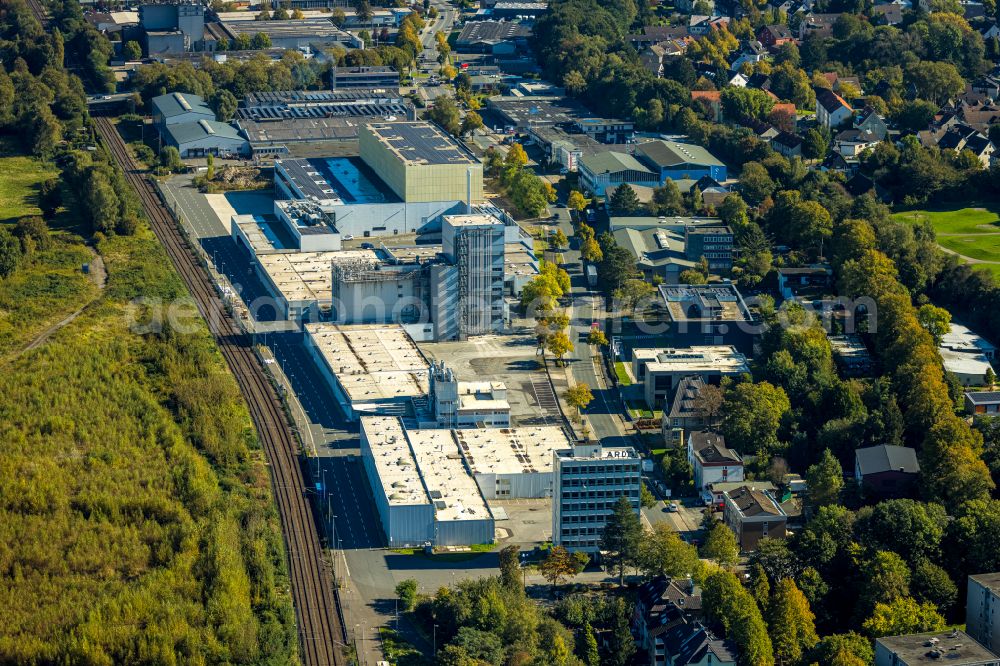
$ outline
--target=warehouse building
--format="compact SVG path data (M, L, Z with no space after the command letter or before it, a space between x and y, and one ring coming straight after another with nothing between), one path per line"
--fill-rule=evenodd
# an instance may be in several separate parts
M203 157L210 154L220 157L234 158L247 154L249 150L248 143L233 126L213 120L202 119L195 122L169 124L161 130L161 137L165 145L176 147L181 158Z
M341 235L335 226L332 219L317 205L309 201L276 200L274 204L274 212L276 216L293 238L297 249L304 252L337 251L341 249Z
M309 323L304 326L306 344L340 404L348 420L355 420L366 414L413 415L421 405L426 406L429 392L429 364L402 326L368 325L343 325L324 323Z
M372 123L362 128L360 136L360 150L362 158L388 185L400 199L406 202L436 202L453 200L478 201L483 199L483 166L475 156L436 126L425 122Z
M493 543L495 536L494 518L475 481L468 472L455 441L441 435L451 435L447 430L418 430L406 431L398 417L366 416L361 419L361 457L372 489L384 532L390 547L430 545L451 546Z
M446 440L449 436L454 439L467 467L485 498L495 500L550 497L552 493L554 452L571 446L570 440L561 428L554 426L536 426L513 428L472 428L453 430L427 430L422 432L443 434L438 437Z

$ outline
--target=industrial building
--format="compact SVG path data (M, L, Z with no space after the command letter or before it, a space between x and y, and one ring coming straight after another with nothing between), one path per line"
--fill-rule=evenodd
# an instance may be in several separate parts
M612 218L612 233L617 243L635 256L637 266L647 277L660 276L666 285L678 285L681 272L697 268L703 256L708 263L709 270L715 273L728 273L732 266L734 236L731 229L715 220L703 224L691 223L686 218L676 218L680 224L669 224L669 220L661 219L654 225L641 223L647 218L639 218L636 227L619 225L628 224L631 218Z
M232 44L241 34L251 38L262 32L269 38L272 47L295 50L305 48L320 51L335 45L347 49L364 48L364 42L356 36L336 26L331 20L324 18L257 21L252 20L224 21L211 25L214 35L218 39L226 38Z
M361 420L361 459L375 498L375 503L389 547L434 545L439 546L459 546L482 543L493 543L495 532L493 517L475 482L467 472L456 447L447 449L429 438L406 432L399 418L382 416L367 416Z
M407 429L399 417L367 416L361 418L361 456L375 499L384 532L391 546L430 544L440 546L492 543L494 538L494 520L486 499L543 498L552 494L554 451L567 447L570 441L561 429L553 426L489 429L457 429L443 428Z
M437 227L443 215L468 211L472 202L483 200L483 180L482 165L472 154L431 124L422 122L378 122L360 126L360 156L302 160L279 160L275 162L275 186L281 198L313 200L332 216L341 233L354 236L374 236L427 231Z
M527 41L531 35L530 27L517 21L491 20L466 22L455 42L456 51L466 53L477 53L512 54L519 50L527 50Z
M194 2L146 3L139 7L139 22L142 33L142 45L147 56L151 57L195 51L202 51L209 48L205 38L205 6Z
M181 158L190 158L203 157L209 154L227 158L234 158L244 155L248 152L248 143L233 126L226 123L203 119L193 122L170 124L161 130L163 144L177 148Z
M358 140L361 126L368 123L395 120L415 120L415 110L411 100L398 94L398 80L395 88L343 88L333 91L285 91L249 93L237 111L236 123L249 142L251 154L256 157L284 156L291 153L299 146L304 146L313 151L326 145L354 145Z
M498 428L506 428L510 426L510 405L506 397L507 389L505 383L496 381L464 382L458 381L452 370L441 361L431 365L430 382L435 422L440 426L460 428L476 426Z
M966 630L970 636L983 646L995 652L1000 652L1000 592L1000 573L993 572L968 576L966 612Z
M408 203L456 200L479 201L483 199L483 175L482 164L475 156L436 126L425 122L374 123L363 127L360 136L360 149L362 158L388 185L400 199Z
M650 167L656 169L662 182L669 178L674 180L683 179L697 180L707 175L720 183L727 179L726 165L702 147L695 144L658 139L637 144L636 155Z
M448 546L493 543L495 535L494 519L474 480L467 472L457 447L440 442L433 431L406 431L398 417L366 416L361 421L361 458L374 495L383 530L390 547L434 545Z
M732 346L701 346L688 348L639 348L633 350L632 372L636 380L643 383L645 401L651 407L662 405L673 396L680 381L688 376L698 376L707 382L717 384L723 376L737 376L751 372L746 357Z
M330 217L317 205L309 201L276 200L274 204L274 213L295 240L296 248L304 252L337 251L341 249L341 236Z
M487 109L496 113L507 127L521 131L528 131L533 127L557 125L574 129L602 143L623 143L634 134L634 122L617 119L607 119L595 117L579 103L564 97L547 96L515 97L490 97L487 101Z
M641 460L635 449L628 447L603 447L597 443L556 450L553 454L553 511L552 538L553 544L563 546L571 551L582 551L597 555L606 522L619 498L624 497L629 499L638 516L640 508Z
M381 414L402 415L413 414L416 408L413 403L427 404L429 389L429 364L402 326L367 325L342 325L322 323L309 323L304 325L306 346L312 354L348 419L355 420L364 414Z

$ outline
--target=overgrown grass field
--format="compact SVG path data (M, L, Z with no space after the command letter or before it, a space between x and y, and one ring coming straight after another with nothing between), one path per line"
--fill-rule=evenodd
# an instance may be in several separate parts
M168 302L186 297L186 289L144 221L134 236L112 236L96 243L108 269L108 287L81 316L54 334L40 348L0 358L0 540L0 663L235 663L296 664L299 660L284 549L267 468L245 403L204 322L199 319L193 332L138 333L130 325L130 299L139 295ZM86 295L70 275L87 252L81 237L60 230L55 246L0 282L0 314L0 340L46 310L73 311ZM23 173L2 183L5 209L22 216L33 185L45 170L19 159L4 158L0 172L23 168Z
M80 268L92 258L81 237L63 228L52 230L52 247L32 254L12 276L0 280L0 363L7 356L18 351L48 327L59 321L96 296L97 288ZM41 215L37 203L37 193L40 183L59 174L50 166L33 158L7 154L7 146L0 144L0 198L0 224L12 229L21 217Z

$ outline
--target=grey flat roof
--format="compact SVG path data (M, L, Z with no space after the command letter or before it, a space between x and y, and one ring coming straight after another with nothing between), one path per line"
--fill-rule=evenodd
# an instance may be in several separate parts
M573 122L591 115L583 106L574 101L564 97L551 97L534 96L530 97L514 97L488 98L487 106L501 114L511 124L522 126L538 124L559 124Z
M237 119L238 125L246 135L251 144L263 144L293 142L326 141L348 141L357 139L360 125L371 120L371 118L347 117L333 117L331 118L296 118L262 121L247 119Z
M471 153L434 125L424 122L398 122L394 123L371 123L367 127L378 141L397 155L402 161L412 164L476 164L480 162Z
M968 577L981 585L996 592L1000 592L1000 572L987 573L971 575Z
M946 663L952 666L971 666L998 660L997 656L978 643L963 631L953 630L898 636L884 637L876 639L876 648L881 647L889 651L898 658L899 666L910 666L916 664ZM935 650L939 651L935 656Z
M272 38L309 38L320 40L351 41L353 36L339 28L329 19L318 18L315 19L252 21L222 21L223 28L234 35L245 34L252 36L261 32Z
M329 104L376 103L396 103L404 100L397 90L382 88L351 88L332 91L312 91L302 90L280 91L262 91L246 93L240 108L251 108L265 106L274 106L293 105L297 106Z
M396 103L379 104L375 103L358 103L330 105L326 104L314 105L282 105L241 108L237 110L237 117L260 121L275 121L285 119L320 119L338 117L365 117L369 119L382 121L394 117L402 119L408 118L413 114L412 103L408 99Z
M531 29L527 26L515 21L498 21L489 20L485 21L474 21L466 23L456 41L458 45L486 42L501 42L518 38L527 38L532 34Z
M290 180L294 182L306 197L314 197L319 200L340 199L348 203L356 203L353 193L358 191L358 185L363 186L366 191L377 191L382 202L399 201L394 192L359 158L340 157L338 158L293 159L277 160ZM331 163L337 164L344 163L351 167L352 176L358 179L358 183L343 183L338 180L331 167Z

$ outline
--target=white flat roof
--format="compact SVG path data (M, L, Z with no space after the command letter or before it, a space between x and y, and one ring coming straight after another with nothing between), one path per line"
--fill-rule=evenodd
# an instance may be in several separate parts
M381 416L366 416L361 418L361 428L365 433L387 501L392 506L406 506L429 505L431 501L419 476L417 462L411 451L402 426L398 418Z
M246 239L255 255L271 253L276 251L274 244L268 237L257 221L254 215L246 214L231 216L231 222L237 226L242 237Z
M633 356L636 361L646 364L647 371L653 372L660 371L678 372L687 371L711 371L727 373L740 373L749 372L746 357L731 346L696 346L689 348L642 348L633 350Z
M959 375L974 376L985 376L988 369L993 369L985 354L969 351L954 351L950 349L942 348L940 352L945 370Z
M455 430L455 435L460 449L473 474L501 474L550 473L553 468L553 451L571 446L571 442L561 428L554 426L539 426L535 427L468 429Z
M506 385L499 381L483 381L479 382L458 382L459 406L459 412L474 412L484 410L510 410L509 402L504 398L496 398L497 392L506 392Z
M462 214L458 215L445 215L444 220L453 227L470 226L503 226L503 222L492 215L486 214Z
M995 346L963 325L951 321L949 332L942 336L940 348L945 349L949 349L959 352L983 352L991 355L996 350Z
M445 429L408 430L407 435L422 478L436 510L436 520L441 521L481 520L489 519L491 515L475 480L467 471L452 431Z
M306 323L305 330L331 370L350 401L355 404L426 395L429 390L429 364L401 325L340 325L325 323Z
M328 301L332 299L332 263L337 262L355 260L369 260L373 265L377 263L377 254L372 250L343 250L341 251L304 252L258 255L257 260L283 298L290 302L317 301Z

